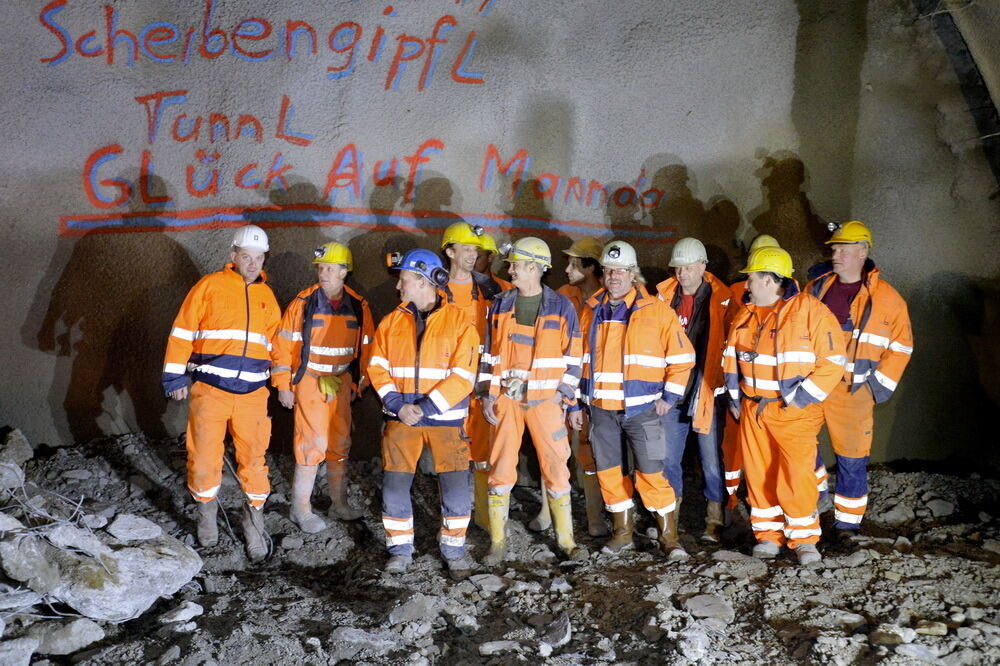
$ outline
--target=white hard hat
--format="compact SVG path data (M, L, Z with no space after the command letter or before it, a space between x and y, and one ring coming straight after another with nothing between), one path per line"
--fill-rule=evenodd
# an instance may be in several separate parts
M679 267L688 266L697 262L707 263L708 259L706 249L702 242L695 238L691 237L687 237L680 240L674 245L669 265L671 267Z
M268 237L265 231L256 225L246 225L236 230L233 238L232 245L244 249L265 252L269 251L269 246Z
M613 240L605 245L601 253L600 263L603 267L610 268L631 268L637 266L637 259L635 250L628 242Z

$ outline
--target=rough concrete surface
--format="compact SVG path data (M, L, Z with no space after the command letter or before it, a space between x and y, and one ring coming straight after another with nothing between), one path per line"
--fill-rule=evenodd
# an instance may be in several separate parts
M349 494L368 511L359 523L335 522L317 534L302 534L288 518L289 461L281 456L270 461L275 489L264 516L274 549L263 565L250 565L243 553L238 524L239 490L227 472L221 498L219 545L197 549L205 564L189 583L168 592L141 616L128 621L42 619L71 609L49 595L27 594L15 581L0 579L0 613L5 618L0 653L16 664L73 647L72 661L93 664L149 663L218 664L451 663L640 663L909 664L913 663L976 664L1000 661L1000 522L1000 479L975 473L945 474L903 465L876 467L872 473L871 502L862 537L848 544L825 537L819 546L826 557L819 568L800 568L787 552L771 563L753 559L746 512L724 532L721 545L697 542L704 505L692 475L681 518L682 543L693 556L683 563L668 563L638 527L635 550L618 556L599 554L600 541L584 534L582 497L574 497L577 539L594 553L585 563L560 562L552 533L531 533L524 526L539 507L537 490L518 486L513 494L509 560L491 571L479 567L467 581L451 582L436 550L437 488L433 478L418 475L414 487L417 556L407 573L388 577L380 573L386 559L379 510L379 461L354 463ZM184 455L179 442L128 435L46 452L25 463L29 503L20 495L2 495L0 510L20 518L36 534L47 530L38 509L57 517L67 504L82 513L130 514L160 525L168 537L192 544L196 509L183 487ZM477 561L488 549L488 535L470 526L470 551ZM148 462L138 476L125 453ZM278 545L291 535L303 542L292 551ZM65 474L70 470L89 470L95 482ZM954 511L935 516L936 502L949 502ZM320 511L326 507L322 482L314 501ZM24 534L0 534L2 545ZM170 483L139 483L152 477ZM909 509L900 520L896 506Z
M561 284L562 249L589 232L635 239L648 277L662 277L673 241L694 234L708 244L712 270L731 279L743 261L742 249L757 231L774 234L794 254L798 276L822 255L827 222L856 218L870 222L877 240L872 256L911 305L917 351L895 399L877 410L874 459L977 457L996 394L990 375L990 324L997 310L1000 198L981 139L953 64L932 24L910 1L816 3L806 0L734 4L720 0L605 2L540 3L518 0L375 3L351 1L151 0L40 2L3 2L0 39L6 48L0 75L9 85L0 122L9 169L0 188L0 277L6 306L0 336L5 378L0 384L0 423L21 426L32 441L57 446L133 431L166 438L183 432L185 408L166 402L158 382L167 332L182 297L201 275L224 265L232 227L251 220L269 229L273 246L266 269L282 306L312 281L311 249L328 239L347 242L360 260L352 278L380 315L395 303L394 282L379 259L387 250L437 246L441 229L458 214L487 225L501 237L542 234L558 252L552 284ZM995 87L996 41L983 38L997 17L987 2L942 5L968 31L975 60ZM369 394L355 417L365 432L378 428L379 409ZM292 430L288 416L275 409L275 446L287 449ZM109 53L105 4L119 33ZM369 441L355 446L362 460L377 453ZM371 48L380 28L385 37L381 50ZM415 59L392 66L397 52Z

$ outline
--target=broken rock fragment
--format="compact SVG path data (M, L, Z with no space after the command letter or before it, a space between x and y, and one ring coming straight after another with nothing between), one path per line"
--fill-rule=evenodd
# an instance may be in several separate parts
M105 634L102 628L90 619L81 618L65 624L51 623L47 622L34 625L28 635L38 639L39 643L36 651L41 654L60 655L68 655L104 638Z

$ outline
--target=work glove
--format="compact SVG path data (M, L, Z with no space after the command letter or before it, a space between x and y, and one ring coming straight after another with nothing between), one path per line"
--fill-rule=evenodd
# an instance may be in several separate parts
M319 386L322 393L327 396L327 402L330 402L337 395L341 388L342 380L340 376L330 375L319 377Z

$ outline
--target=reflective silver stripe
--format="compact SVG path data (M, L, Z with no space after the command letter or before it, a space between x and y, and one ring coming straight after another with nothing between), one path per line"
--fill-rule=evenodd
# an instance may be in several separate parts
M377 356L373 356L370 360L369 365L379 366L389 371L390 366L388 360L382 357Z
M470 382L474 382L475 378L474 374L468 371L463 368L455 367L451 368L451 372L466 380Z
M777 365L778 360L775 356L771 355L763 354L758 354L753 358L752 364L772 367Z
M835 364L843 367L848 364L846 356L840 355L834 355L825 357L826 359ZM853 366L850 370L853 371Z
M647 394L649 395L633 396L624 397L624 402L626 407L636 406L653 402L660 398L660 394Z
M613 383L622 384L624 381L624 373L606 372L595 372L593 375L593 382Z
M429 420L442 421L452 421L464 419L469 411L466 407L462 409L456 409L450 410L441 414L429 416Z
M890 340L886 337L881 336L871 333L866 332L859 335L858 340L859 343L867 343L880 348L889 348Z
M814 524L818 519L815 514L804 517L795 517L785 516L785 521L787 525L794 526L808 526Z
M759 508L751 507L750 512L751 517L769 518L783 515L783 512L780 506L771 506L773 507Z
M535 358L532 363L532 368L539 369L554 369L552 368L560 369L565 368L567 364L564 357L559 357L555 358Z
M163 373L178 374L185 374L187 369L186 364L170 363L165 363L163 369Z
M404 535L388 536L387 534L386 541L387 546L389 546L412 544L414 540L413 534L402 534Z
M464 546L466 540L464 536L455 536L440 534L439 537L439 542L443 545L458 547Z
M743 380L743 384L749 387L766 390L779 391L780 387L778 382L773 380L768 380L744 376Z
M391 382L377 389L377 393L380 398L384 398L388 394L394 392L399 392L397 387Z
M866 507L868 501L868 497L867 495L861 498L847 498L839 495L835 495L834 500L835 505L845 508L857 508Z
M787 539L802 539L814 536L821 536L821 531L819 528L807 529L795 529L787 528L783 530Z
M895 391L897 386L897 382L889 378L878 370L875 370L874 375L876 380L883 386L891 391Z
M827 398L828 394L818 387L810 378L806 378L801 383L799 388L813 397L816 401L821 402Z
M713 394L714 396L718 396L723 394L727 392L725 386L721 386L716 388L715 387Z
M467 528L470 522L470 516L462 517L452 517L442 516L442 523L445 529L460 529Z
M319 372L339 375L346 371L351 366L348 364L339 364L335 365L331 364L322 364L309 361L306 368Z
M257 494L245 492L246 497L252 501L263 501L267 499L269 495L268 492Z
M666 358L647 355L635 354L628 354L624 356L624 365L638 365L643 367L660 368L664 368L667 362Z
M287 372L291 372L291 367L282 365L283 366L272 366L272 373Z
M821 467L820 467L815 470L815 476L818 478L823 478L827 476L827 471L825 467L825 466Z
M863 519L863 515L859 514L855 514L839 511L835 509L834 514L835 521L838 521L853 524L860 524Z
M574 375L567 374L563 374L559 381L567 385L571 388L575 388L579 385L580 378Z
M612 513L616 513L625 511L633 507L633 503L632 499L629 499L622 502L614 504L606 504L605 506L606 510Z
M451 406L451 405L439 390L435 389L429 395L430 400L431 400L440 412L447 412Z
M178 327L173 327L171 331L170 336L175 337L189 341L193 341L195 338L195 333L190 330Z
M283 338L290 340L294 342L302 341L302 336L301 332L295 331L289 331L285 329L281 329L278 331L278 335Z
M266 381L270 375L270 370L257 373L221 368L210 365L200 365L194 367L193 371L201 372L226 378L235 378L239 375L239 378L251 383L253 382Z
M686 387L683 385L667 381L664 385L664 389L666 392L678 395L683 395Z
M593 389L593 399L598 400L602 399L609 400L625 400L624 390Z
M398 520L396 519L383 517L383 525L385 529L398 531L405 530L412 530L414 525L412 517L408 519Z
M261 345L270 348L270 342L266 336L262 334L238 329L206 329L194 332L194 339L202 339L236 340L245 341Z
M783 522L753 522L751 523L753 531L772 531L781 530L785 527Z
M739 471L725 471L725 480L739 480L742 475L742 471L738 470Z
M676 506L676 501L664 507L659 509L651 506L646 506L647 511L658 514L661 516L665 516L675 510Z
M669 355L665 357L666 364L693 363L696 361L696 355L693 353L685 353L683 354Z
M216 486L214 487L202 492L196 491L188 487L193 496L198 498L209 499L215 498L219 492L220 486Z
M816 355L812 352L806 351L788 351L786 352L781 352L777 355L776 359L778 363L788 363L792 362L801 363L815 363L816 359Z
M310 346L310 353L326 356L353 356L355 352L355 348L353 346L347 347L332 347Z
M556 379L554 380L529 380L528 385L528 390L556 389L560 384L561 380Z
M428 379L445 379L449 373L448 369L436 368L428 368L420 367L420 377ZM412 378L416 376L416 371L415 367L392 367L389 374L394 377Z
M908 355L912 355L913 347L904 345L901 343L896 341L892 341L889 345L889 349L892 351Z

